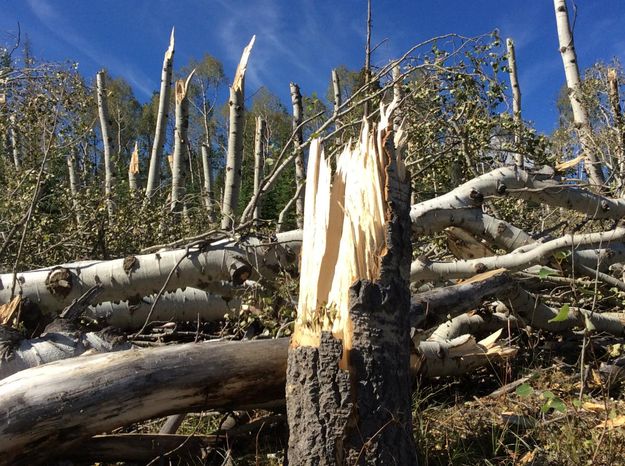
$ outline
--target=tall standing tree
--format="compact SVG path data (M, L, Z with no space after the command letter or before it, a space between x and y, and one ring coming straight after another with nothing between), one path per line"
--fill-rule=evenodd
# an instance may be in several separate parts
M235 74L232 86L230 87L228 147L223 199L221 228L227 230L232 228L235 223L236 210L238 206L241 183L241 170L243 155L244 87L245 74L250 54L255 41L254 35L250 42L245 48Z
M158 187L160 182L160 169L168 117L170 98L170 93L173 70L174 46L174 30L172 27L169 46L165 53L161 78L161 83L157 117L151 154L145 195L147 201L151 198Z
M600 190L604 187L605 179L602 169L602 164L592 149L591 138L591 129L587 111L582 102L582 96L581 81L573 36L570 26L566 0L554 0L554 4L560 52L563 63L570 102L573 114L574 122L578 132L582 153L585 157L584 167L592 184Z
M106 76L104 71L97 72L97 96L98 110L102 139L104 158L105 186L105 196L109 220L111 219L114 213L113 192L113 162L112 158L115 151L116 146L112 128L112 120L110 116L108 105L108 93L106 85Z

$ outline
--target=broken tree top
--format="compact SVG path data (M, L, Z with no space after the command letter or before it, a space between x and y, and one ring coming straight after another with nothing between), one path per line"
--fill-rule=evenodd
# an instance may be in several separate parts
M302 251L298 316L292 346L318 346L321 331L332 331L335 337L343 340L346 349L350 349L349 332L344 331L349 322L347 289L359 279L375 280L379 277L381 259L386 253L386 230L389 211L388 207L395 176L400 182L404 182L407 174L402 160L384 148L388 138L393 134L391 116L395 106L380 107L380 122L376 125L363 121L360 139L354 144L347 144L337 160L336 171L333 175L330 164L318 139L311 142L308 164ZM396 134L396 141L401 135L401 131Z

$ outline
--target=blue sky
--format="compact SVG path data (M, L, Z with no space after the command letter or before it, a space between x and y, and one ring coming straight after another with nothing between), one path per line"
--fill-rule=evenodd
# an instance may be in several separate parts
M28 33L36 56L55 61L70 59L79 62L79 68L84 75L91 77L101 68L107 68L113 76L122 76L132 85L139 100L144 101L158 88L163 54L166 48L171 27L176 26L175 67L185 66L192 56L200 58L205 51L222 61L227 76L232 76L243 48L254 33L258 37L249 64L246 84L249 94L264 84L287 104L289 81L297 82L304 93L325 96L332 67L342 64L355 69L362 66L364 55L366 0L177 0L0 0L0 39L5 42L20 22L22 33ZM516 43L525 118L533 121L539 130L550 132L558 122L555 104L558 91L563 82L563 71L558 49L552 0L416 0L400 2L373 0L373 45L383 42L372 57L374 65L383 65L415 44L429 38L451 32L470 36L489 32L498 27L503 38L512 37ZM625 62L625 0L576 0L577 14L574 30L579 61L582 69L597 60L608 61L615 57Z

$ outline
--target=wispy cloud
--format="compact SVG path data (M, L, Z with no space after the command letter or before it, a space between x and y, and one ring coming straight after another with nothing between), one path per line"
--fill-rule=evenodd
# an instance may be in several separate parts
M93 46L78 33L75 29L54 7L52 3L47 0L25 0L37 19L53 34L59 39L75 49L88 58L97 66L107 67L111 73L121 75L136 89L147 97L151 96L155 86L152 80L132 65Z

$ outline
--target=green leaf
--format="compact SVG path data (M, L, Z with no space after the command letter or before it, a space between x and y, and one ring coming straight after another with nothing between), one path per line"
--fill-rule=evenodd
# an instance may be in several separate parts
M564 402L560 399L559 398L555 398L551 400L550 399L550 404L553 409L562 413L566 413L566 406Z
M534 390L533 389L529 384L525 383L523 383L517 387L515 391L516 395L520 396L521 397L526 397L532 394Z
M568 303L563 305L560 309L559 313L553 318L548 321L549 323L556 322L560 322L565 321L568 317L570 306Z
M548 390L544 390L542 394L543 398L548 399L546 400L551 400L557 397L553 394L554 393Z
M553 274L554 273L550 270L544 267L541 267L541 268L539 271L538 275L540 279L544 279Z

